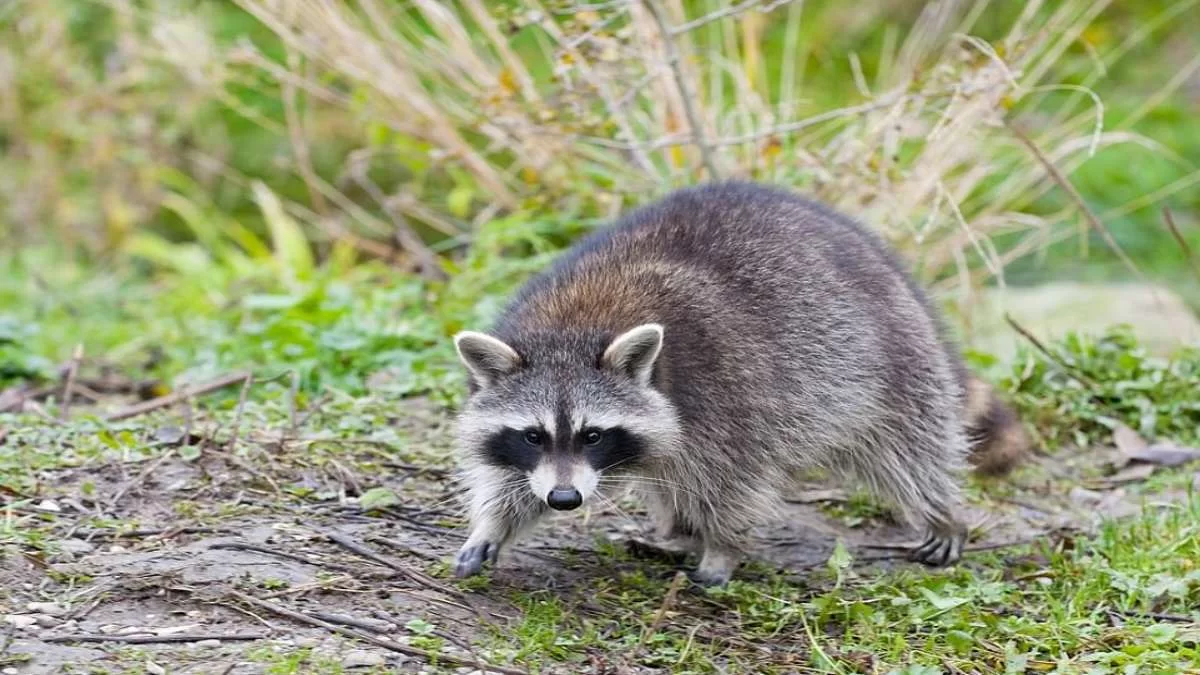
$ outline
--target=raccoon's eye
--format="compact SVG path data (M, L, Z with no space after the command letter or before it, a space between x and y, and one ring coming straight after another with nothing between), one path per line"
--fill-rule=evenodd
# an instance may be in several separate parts
M602 440L603 434L598 430L593 429L585 432L583 436L584 443L588 445L596 445Z
M529 430L524 433L524 440L531 445L537 446L542 444L542 435L539 431L533 430Z

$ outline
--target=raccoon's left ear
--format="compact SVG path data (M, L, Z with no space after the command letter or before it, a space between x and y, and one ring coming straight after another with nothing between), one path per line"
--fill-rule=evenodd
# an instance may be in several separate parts
M642 386L649 385L654 366L663 344L663 328L660 324L648 323L636 327L616 337L606 349L601 358L601 362L604 367L619 374L631 377Z
M454 336L455 346L461 361L467 369L477 385L481 387L489 385L499 378L516 370L520 365L520 356L508 344L487 334L470 331L463 331Z

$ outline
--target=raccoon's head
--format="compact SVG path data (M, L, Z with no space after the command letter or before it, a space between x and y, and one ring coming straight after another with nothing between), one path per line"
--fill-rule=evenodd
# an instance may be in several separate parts
M657 324L643 324L612 338L586 331L531 333L510 344L487 334L465 331L455 337L456 349L470 376L470 395L458 421L459 442L472 464L483 469L490 479L521 490L526 484L537 498L556 510L571 510L588 501L602 484L603 478L634 470L674 443L679 431L675 411L665 396L653 386L655 367L663 345L663 327Z

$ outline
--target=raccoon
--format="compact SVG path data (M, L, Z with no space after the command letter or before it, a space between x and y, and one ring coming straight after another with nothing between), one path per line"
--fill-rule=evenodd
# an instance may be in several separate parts
M783 189L739 181L680 189L584 238L516 293L489 332L462 331L453 340L468 377L467 399L456 421L471 529L453 564L457 576L475 575L551 510L568 511L632 488L642 496L662 538L699 553L699 565L688 576L704 586L725 584L742 560L752 528L780 515L781 495L801 472L817 469L860 482L926 535L909 558L938 567L960 559L967 530L957 515L960 473L971 457L971 445L1003 448L1005 457L974 462L998 474L1022 452L1015 416L982 382L970 376L926 297L883 241L845 215Z

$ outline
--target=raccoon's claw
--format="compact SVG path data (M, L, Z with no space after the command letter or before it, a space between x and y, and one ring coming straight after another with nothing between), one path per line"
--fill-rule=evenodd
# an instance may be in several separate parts
M947 566L960 561L966 533L957 532L949 534L931 533L922 544L911 551L908 557L910 561L918 562L935 567Z
M477 545L464 546L457 554L455 558L454 573L456 577L467 577L480 573L486 561L494 564L497 556L499 547L488 541Z

